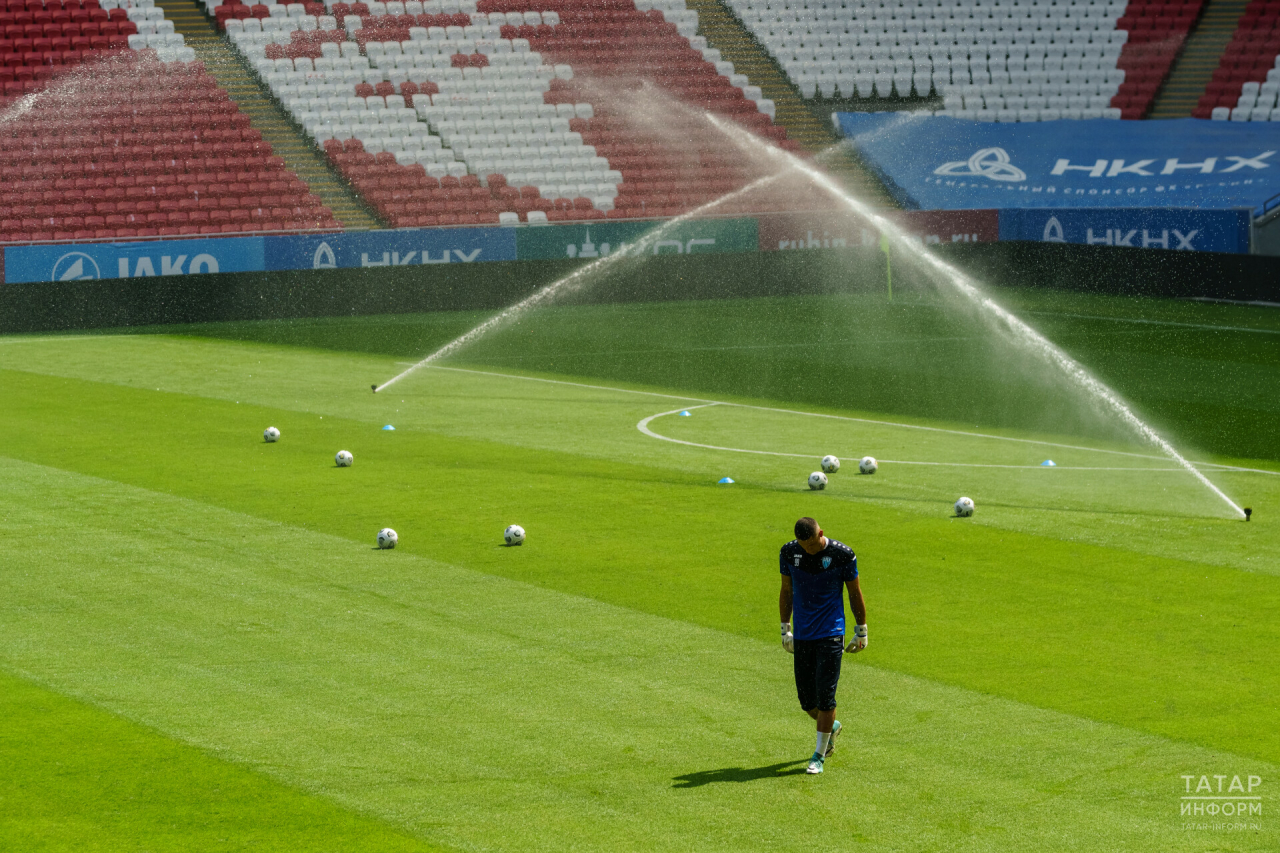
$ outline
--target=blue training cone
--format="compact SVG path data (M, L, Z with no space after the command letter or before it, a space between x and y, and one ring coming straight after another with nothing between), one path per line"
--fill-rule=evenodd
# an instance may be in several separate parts
M1056 463L1050 459L1044 461L1040 463L1041 467L1056 467Z
M731 478L726 476L718 481L718 484L734 484L735 481Z
M388 424L383 427L382 430L387 431L394 431L395 427L392 425Z
M691 416L691 414L688 410L684 410L679 413L679 416L683 416L686 417Z

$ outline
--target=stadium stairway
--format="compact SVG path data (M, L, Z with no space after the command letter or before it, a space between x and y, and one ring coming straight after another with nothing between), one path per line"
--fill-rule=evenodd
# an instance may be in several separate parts
M788 136L808 152L816 154L839 142L828 116L815 116L784 72L725 5L719 0L686 0L686 7L698 12L699 34L706 38L708 45L719 50L723 59L732 62L736 73L745 74L752 84L760 87L764 96L774 101L776 112L775 121L786 127ZM849 191L874 207L887 208L896 206L881 182L868 172L853 153L841 150L824 157L822 164Z
M1158 95L1149 117L1154 119L1189 118L1211 80L1225 48L1235 32L1239 20L1249 0L1208 0L1199 22L1190 35L1168 78Z
M210 73L250 119L251 124L272 147L272 151L283 158L287 166L307 183L312 193L319 196L346 230L369 230L385 227L332 169L321 152L302 135L276 103L266 94L236 53L218 33L214 25L193 0L156 0L156 5L164 10L166 19L173 21L176 32L181 33Z

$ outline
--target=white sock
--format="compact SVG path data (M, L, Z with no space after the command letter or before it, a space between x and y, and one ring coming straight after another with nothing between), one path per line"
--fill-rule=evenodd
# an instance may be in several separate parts
M819 756L824 756L830 739L830 732L817 732L817 742L816 751Z

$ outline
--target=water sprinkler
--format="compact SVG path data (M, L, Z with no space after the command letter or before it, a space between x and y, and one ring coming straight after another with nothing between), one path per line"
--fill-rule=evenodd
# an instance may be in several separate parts
M1140 437L1158 448L1222 500L1239 516L1248 519L1243 510L1197 468L1131 410L1114 391L1093 376L1066 353L984 293L962 273L934 254L919 248L901 228L834 183L830 176L799 159L793 154L771 144L711 113L705 113L704 118L741 149L751 149L781 160L808 177L813 183L841 201L852 213L870 222L892 246L896 246L900 256L917 259L985 314L986 318L1014 335L1014 340L1060 370L1079 388L1104 404Z
M1251 507L1244 507L1243 510L1244 515L1244 519L1247 523L1250 519L1253 511Z
M373 392L373 393L377 393L378 387L377 383L370 386Z

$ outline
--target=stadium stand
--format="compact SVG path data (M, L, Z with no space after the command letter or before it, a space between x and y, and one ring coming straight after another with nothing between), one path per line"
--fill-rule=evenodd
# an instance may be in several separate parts
M331 215L279 161L199 63L161 63L149 57L124 55L101 61L63 98L56 89L34 98L20 121L9 122L0 133L0 212L0 242L121 239L163 236L336 228Z
M772 123L773 105L696 36L696 13L683 8L684 0L639 0L509 0L287 4L245 6L237 1L207 7L271 90L380 214L395 227L675 215L742 185L751 177L710 130L676 114L663 115L660 128L646 128L630 114L643 77L681 100L725 116L792 149L783 128ZM575 68L593 82L575 79Z
M1280 0L1255 0L1247 5L1219 62L1219 66L1193 114L1197 117L1237 121L1280 121L1280 111L1277 107L1277 97L1280 92Z
M271 150L205 69L151 0L138 0L120 7L112 0L84 4L4 6L6 43L25 48L29 27L43 27L40 41L32 37L32 46L75 44L57 55L44 51L45 66L27 65L32 51L5 54L5 107L22 110L20 118L0 125L0 242L127 239L166 236L336 228L332 216ZM27 76L29 68L48 70Z
M1026 0L987 0L975 3L935 2L931 0L891 0L882 5L872 0L728 0L743 23L770 52L806 98L876 99L943 96L943 114L979 120L1020 121L1100 117L1136 119L1144 116L1202 8L1200 0L1145 3Z
M152 0L129 0L128 4L113 0L58 0L0 0L0 84L7 102L17 96L37 91L57 74L96 56L127 48L154 48L163 60L191 61L193 55Z

